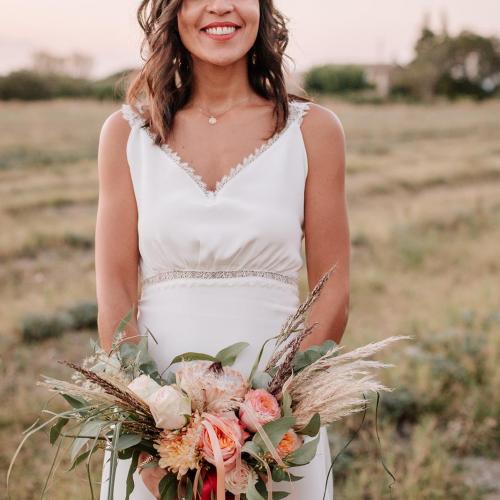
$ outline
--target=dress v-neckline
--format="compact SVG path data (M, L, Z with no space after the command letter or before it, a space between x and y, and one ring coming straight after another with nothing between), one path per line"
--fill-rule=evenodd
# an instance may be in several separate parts
M164 143L158 146L161 150L172 162L176 166L182 171L186 173L206 197L214 200L223 187L240 172L248 166L254 163L266 151L283 136L293 122L298 118L302 117L302 112L305 108L300 106L302 104L308 106L309 102L289 101L289 114L287 122L283 128L257 147L248 155L235 165L231 167L227 173L217 180L214 189L210 189L204 179L190 163L183 160L181 156L170 146ZM130 123L139 123L148 135L153 142L154 136L145 124L143 118L134 112L129 105L123 103L122 108L124 115Z

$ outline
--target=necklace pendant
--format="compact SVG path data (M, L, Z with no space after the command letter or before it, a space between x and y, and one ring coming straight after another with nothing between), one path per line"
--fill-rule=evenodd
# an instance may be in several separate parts
M216 124L217 120L214 116L210 116L208 120L208 123L212 125L215 124Z

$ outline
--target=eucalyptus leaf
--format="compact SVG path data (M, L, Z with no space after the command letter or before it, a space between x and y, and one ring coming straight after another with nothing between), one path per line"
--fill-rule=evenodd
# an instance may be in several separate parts
M76 458L85 445L88 443L91 438L98 436L102 428L108 425L108 423L103 421L97 420L91 420L85 422L81 427L78 435L83 437L75 438L70 452L71 462L74 462Z
M292 452L285 456L283 460L287 465L296 466L305 465L309 463L315 456L320 437L319 435L312 440L311 440L306 443L300 448Z
M260 448L252 441L251 442L250 440L245 442L241 448L241 452L245 452L251 455L251 456L258 457L260 452L261 452Z
M255 486L258 492L261 496L267 500L268 496L268 491L265 483L260 477ZM280 500L289 496L288 492L273 491L272 498L274 500Z
M121 460L126 460L130 459L133 455L137 448L133 447L132 447L122 450L118 451L118 458Z
M50 430L49 438L50 442L52 445L57 441L64 426L68 423L69 419L65 417L60 417L57 422Z
M185 361L204 360L213 361L217 361L218 360L214 357L204 353L192 352L185 352L185 353L175 356L167 368L173 364L181 362L184 358Z
M186 483L186 492L185 499L188 500L193 500L193 485L191 479L188 477L187 476Z
M319 413L316 412L311 418L306 426L298 431L300 434L304 434L312 437L315 436L319 432L321 423L320 417Z
M242 350L249 346L249 343L245 342L238 342L231 345L219 351L214 357L219 360L223 366L226 365L232 365L235 361Z
M122 434L119 438L117 442L116 447L117 451L121 451L130 448L139 444L142 440L142 436L138 434Z
M62 396L74 409L79 410L83 409L83 408L88 406L88 403L82 398L77 396L73 396L66 394L61 393Z
M134 482L134 478L133 476L137 468L139 459L140 452L139 450L135 450L132 457L127 477L126 486L126 495L125 500L129 500L130 496L133 491L135 486Z
M267 423L262 428L269 438L273 446L277 446L280 441L285 433L294 425L295 421L295 417L291 416L287 416L278 419ZM252 440L257 447L264 451L269 451L266 445L262 439L259 433L256 433Z
M248 380L251 385L252 385L254 376L258 369L259 364L264 350L267 343L274 339L275 339L280 335L276 335L278 336L271 337L266 340L262 345L256 358L252 366L252 367Z
M327 340L320 345L314 345L310 347L304 351L299 351L295 354L293 362L293 369L296 374L299 371L313 363L326 354L330 350L338 344L331 340Z
M255 389L261 388L266 390L269 386L270 381L271 382L272 378L267 372L257 371L254 376L252 380L252 388Z
M299 480L303 478L303 476L298 476L286 471L283 469L279 467L275 467L273 468L272 469L272 479L277 482L286 481L295 481Z
M160 500L177 500L177 480L175 475L170 473L165 475L162 479L159 484Z
M91 449L90 449L86 451L77 456L71 465L67 472L69 472L75 468L81 463L89 457L93 450Z
M266 500L266 497L263 497L256 488L254 483L252 482L254 481L249 481L248 484L247 489L245 493L246 497L247 500Z

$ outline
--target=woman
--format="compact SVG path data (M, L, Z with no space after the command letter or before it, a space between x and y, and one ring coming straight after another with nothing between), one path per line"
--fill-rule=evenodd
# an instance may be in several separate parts
M347 323L349 299L349 231L344 187L345 165L345 138L339 118L329 109L286 92L283 74L283 56L289 39L284 17L273 5L272 0L143 0L137 15L145 34L146 62L127 92L127 104L107 118L101 130L99 149L99 202L96 229L96 267L99 335L104 348L110 350L112 331L131 305L138 303L138 313L125 332L131 343L149 330L156 340L148 339L150 351L161 367L166 367L174 355L188 351L201 351L211 354L239 340L251 343L233 366L247 373L263 341L276 334L287 317L299 304L298 276L302 265L301 244L304 237L310 289L334 262L338 266L310 313L309 320L320 324L303 342L301 350L329 339L340 341ZM317 455L311 463L294 470L304 478L293 484L294 498L321 500L331 459L326 430L323 426ZM135 476L134 500L158 499L158 484L164 471L154 467L140 467ZM119 462L114 499L124 500L128 463ZM101 498L107 498L107 464L105 460ZM290 483L277 483L273 490L290 491ZM330 474L326 498L333 498L333 483Z

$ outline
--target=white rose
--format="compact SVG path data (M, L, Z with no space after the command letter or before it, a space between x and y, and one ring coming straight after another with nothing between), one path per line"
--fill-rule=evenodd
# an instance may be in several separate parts
M147 375L143 374L133 380L127 387L133 392L140 398L145 401L153 394L162 387L150 377Z
M178 389L171 385L167 385L162 387L151 395L147 401L158 428L171 430L180 428L187 423L187 418L184 414L191 415L191 401L189 397L185 395Z

